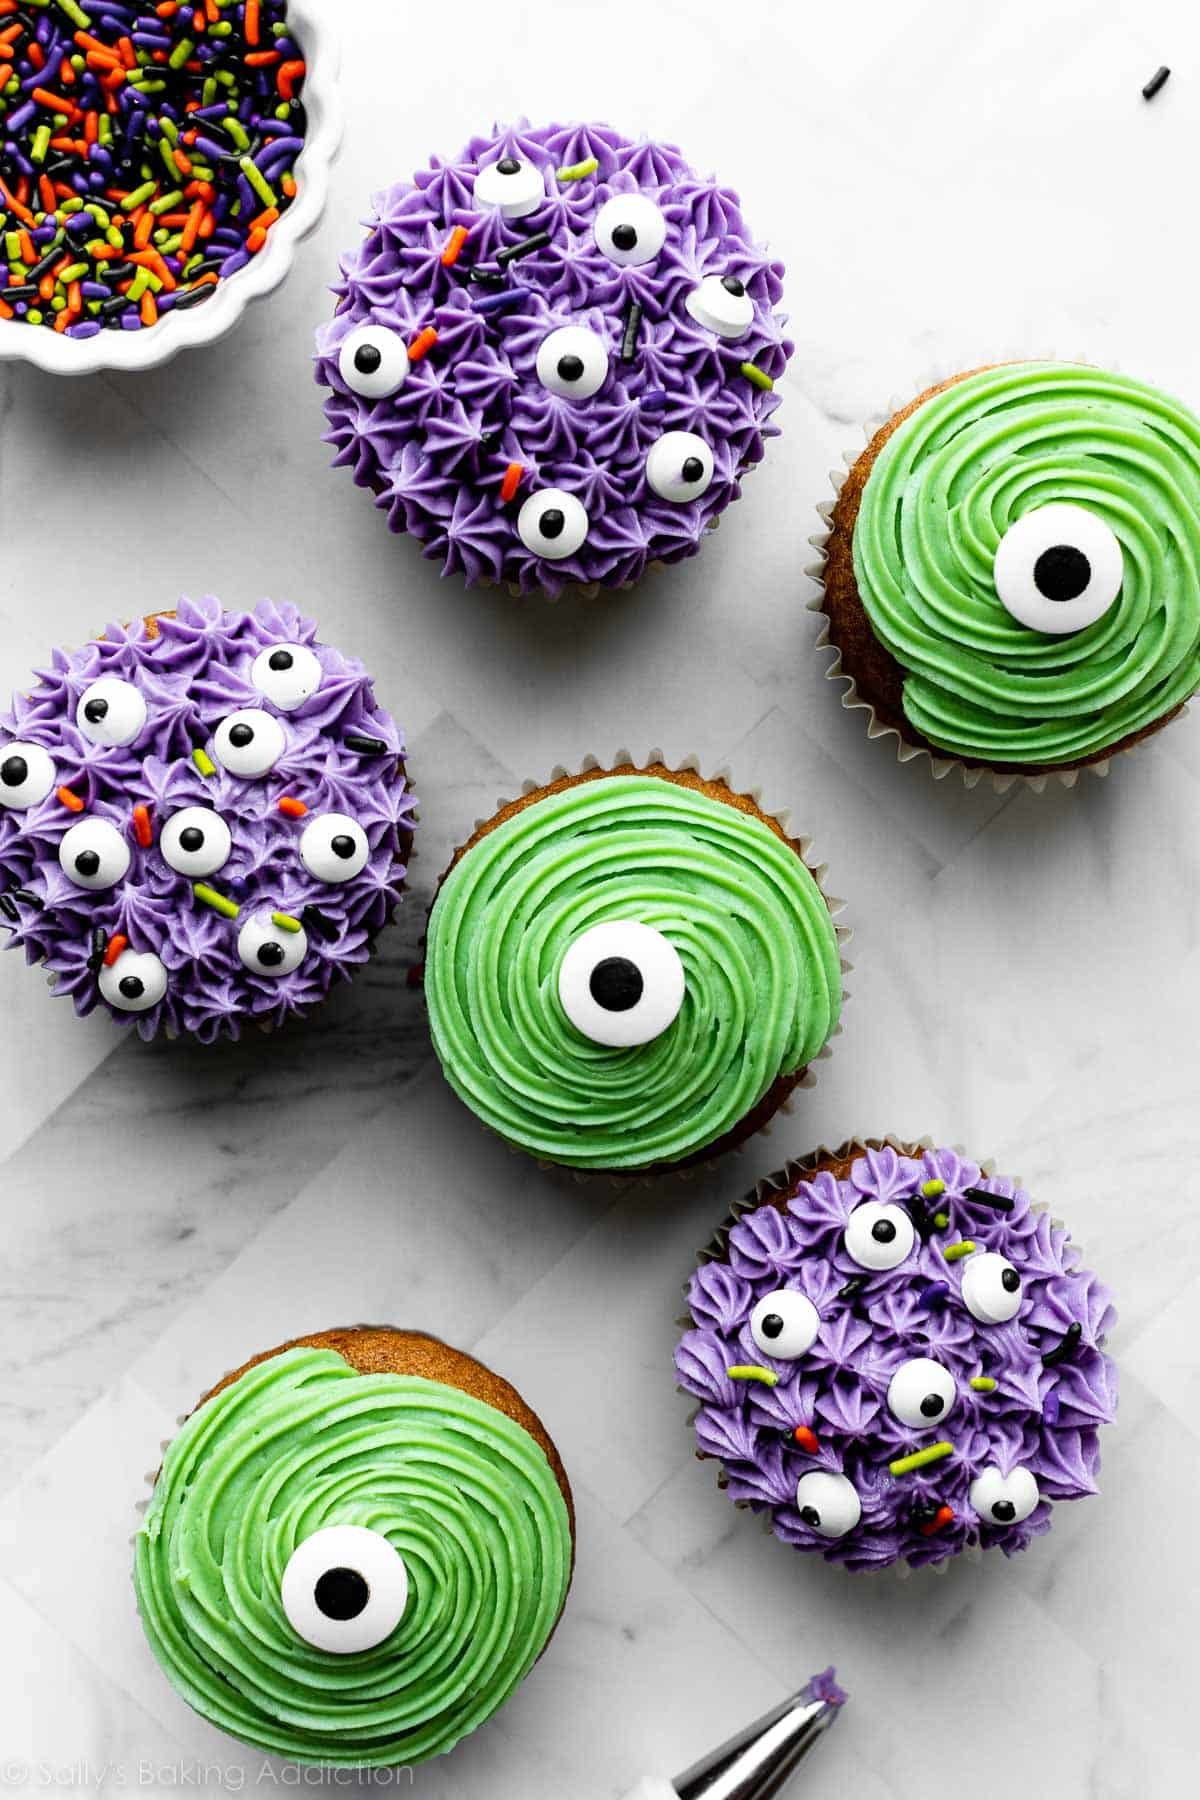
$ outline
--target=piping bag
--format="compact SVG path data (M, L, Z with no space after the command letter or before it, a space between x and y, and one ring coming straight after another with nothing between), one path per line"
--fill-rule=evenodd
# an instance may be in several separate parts
M814 1745L834 1723L846 1698L831 1668L812 1678L801 1690L725 1742L672 1781L659 1777L644 1777L625 1800L775 1800Z

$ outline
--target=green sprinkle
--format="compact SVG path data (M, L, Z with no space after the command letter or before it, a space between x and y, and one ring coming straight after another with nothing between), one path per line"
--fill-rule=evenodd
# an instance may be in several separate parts
M949 1441L941 1441L893 1461L889 1465L890 1473L894 1476L903 1475L933 1463L953 1454L954 1447Z
M50 125L42 124L35 131L31 148L31 158L36 163L43 163L49 146L51 134Z
M301 921L292 916L282 912L276 911L271 914L272 922L282 930L291 933L299 933L303 928Z
M75 262L63 270L58 278L61 282L66 283L81 279L88 274L91 265L86 262Z
M228 21L222 21L210 26L208 35L219 38L228 36L232 34L233 27Z
M107 243L112 247L122 251L125 247L122 233L118 227L110 226L105 235Z
M219 123L239 151L246 151L249 146L250 139L237 118L231 114Z
M778 1383L779 1375L773 1371L756 1365L735 1365L727 1368L727 1376L732 1379L759 1382L772 1388Z
M933 1222L937 1228L943 1230L947 1228L950 1221L948 1212L940 1211L934 1215Z
M184 197L181 190L175 189L159 197L150 203L149 210L152 215L158 216L173 209ZM174 169L172 164L173 173L178 173Z
M594 155L576 164L560 168L556 173L556 179L560 182L574 182L584 179L598 170L599 166L598 160Z
M193 763L201 774L206 777L215 775L217 771L215 764L203 748L196 748L192 754Z
M205 79L202 90L202 105L206 108L211 106L215 103L217 96L217 85L211 76Z
M994 1391L997 1385L995 1379L983 1376L970 1378L969 1384L972 1389L978 1392L987 1393Z
M765 391L772 391L775 385L772 378L754 364L749 362L743 362L740 366L740 373L755 386Z
M265 207L274 207L277 203L277 197L272 187L250 156L244 154L239 160L239 166L250 185Z
M960 1260L973 1253L977 1247L973 1240L963 1240L960 1242L946 1246L943 1250L943 1257L949 1262Z
M929 1199L935 1199L941 1196L945 1191L945 1181L939 1178L933 1178L923 1183L920 1190L922 1197Z
M21 247L19 234L14 231L7 231L5 235L5 246L7 257L10 263L19 263L21 256Z
M176 70L181 69L191 55L195 47L195 43L193 39L185 37L179 40L172 49L168 58L168 66Z
M154 197L157 185L156 180L150 179L126 195L123 205L127 213L134 210L150 200Z
M237 917L240 909L236 903L206 883L200 882L194 884L193 891L197 900L223 916L232 919Z
M27 322L36 325L40 325L43 321L43 313L38 309L30 309L26 315Z
M150 286L151 273L146 267L141 266L133 280L126 297L131 304L137 304Z
M86 30L90 29L92 19L72 0L54 0L60 10L75 24L78 29Z

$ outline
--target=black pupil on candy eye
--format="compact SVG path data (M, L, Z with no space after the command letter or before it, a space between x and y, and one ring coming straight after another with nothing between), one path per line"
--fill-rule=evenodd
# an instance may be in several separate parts
M821 1517L819 1511L811 1505L807 1505L800 1509L800 1517L805 1524L814 1529L819 1529L821 1522Z
M512 157L505 157L498 162L497 169L503 175L510 176L518 173L520 169L520 164L518 160Z
M1091 578L1091 565L1086 555L1076 547L1066 544L1050 546L1037 559L1033 570L1035 584L1042 595L1051 601L1066 602L1076 598L1086 590Z
M283 963L285 956L285 951L281 945L273 941L268 941L261 946L257 953L258 959L261 964L268 967L277 967Z
M565 526L565 516L562 510L558 508L549 508L542 513L540 520L540 529L542 536L548 539L554 539L560 536Z
M269 659L269 666L272 671L283 672L292 669L294 659L290 651L282 649L274 652Z
M760 1329L762 1335L772 1340L778 1338L784 1330L784 1320L778 1313L772 1313L765 1316L761 1322Z
M1001 1273L1001 1284L1007 1292L1014 1293L1020 1289L1020 1278L1016 1270L1012 1268L1008 1268Z
M351 1620L363 1612L369 1602L370 1590L367 1581L359 1571L343 1567L326 1570L315 1583L314 1599L318 1608L326 1617L339 1621Z
M687 483L693 483L699 481L704 475L704 465L700 458L690 455L683 463L681 472L683 480Z
M95 851L85 850L77 855L75 859L75 867L78 873L86 878L96 877L100 869L100 857Z
M188 827L181 832L179 841L181 849L189 853L194 853L203 849L205 840L203 831L196 827Z
M139 977L128 975L121 979L118 985L120 993L127 999L134 1000L141 998L145 992L145 987L143 982Z
M598 1005L608 1011L619 1012L628 1010L637 1005L642 995L644 984L641 972L631 960L623 957L607 957L597 963L591 973L589 986L592 997Z
M940 1396L933 1394L929 1394L921 1401L920 1410L923 1416L929 1418L937 1418L944 1410L944 1403Z
M614 227L611 234L613 245L619 250L628 252L636 248L638 241L637 231L632 224L622 223Z
M1015 1504L1007 1500L1002 1500L993 1504L991 1510L993 1518L999 1522L1004 1523L1012 1522L1015 1517Z
M14 755L6 759L0 769L0 778L6 786L15 787L21 786L28 778L28 765L24 758Z
M584 363L579 356L572 354L561 356L557 364L557 372L564 381L571 382L576 382L581 379L584 373Z
M97 697L88 701L84 708L84 716L90 723L99 724L106 718L109 710L109 703L103 698Z
M330 847L333 853L340 859L349 860L354 857L357 847L353 838L347 834L339 834L332 839Z
M727 275L721 279L721 284L726 291L735 297L742 297L745 293L745 285L738 277Z
M382 354L376 345L365 343L358 347L354 356L354 365L357 371L364 375L370 375L374 373L380 368L382 361ZM272 660L272 667L276 666Z
M877 1242L886 1244L892 1242L896 1236L896 1227L893 1221L886 1219L878 1219L872 1227L872 1236Z
M243 748L249 746L254 740L254 731L248 724L236 724L229 730L229 740L231 745L237 748Z

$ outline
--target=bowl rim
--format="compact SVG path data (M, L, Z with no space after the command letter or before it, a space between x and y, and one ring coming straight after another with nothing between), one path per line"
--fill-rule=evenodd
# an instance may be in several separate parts
M340 39L327 0L287 0L287 16L304 51L307 68L304 87L306 115L305 144L296 161L297 195L270 231L261 253L218 285L213 298L201 308L164 315L157 323L134 332L103 331L91 338L75 339L14 320L0 319L0 361L24 361L53 374L86 375L106 371L138 371L164 365L181 351L214 343L235 327L249 303L265 298L286 279L301 242L314 230L326 208L332 165L341 143L344 118L339 77L341 57Z

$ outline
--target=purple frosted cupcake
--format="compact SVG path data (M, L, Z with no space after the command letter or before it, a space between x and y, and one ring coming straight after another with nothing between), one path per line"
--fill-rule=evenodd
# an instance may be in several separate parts
M688 557L738 492L742 474L761 459L778 399L773 387L791 352L778 311L783 269L749 233L736 194L693 172L673 146L627 139L606 126L520 126L473 139L463 152L376 196L364 243L342 259L336 315L318 334L317 380L329 389L327 438L359 484L371 488L394 530L410 532L447 573L558 595L566 586L595 590L630 584L649 565Z
M720 1460L720 1481L734 1501L758 1512L781 1541L857 1570L942 1563L968 1546L998 1547L1010 1556L1050 1527L1053 1504L1096 1492L1099 1427L1115 1418L1116 1370L1102 1348L1115 1317L1109 1288L1080 1265L1069 1235L1010 1178L990 1175L951 1149L927 1150L872 1141L817 1154L760 1187L748 1209L724 1229L688 1285L691 1322L675 1354L679 1384L701 1403L694 1420L699 1456Z
M251 613L230 613L210 597L106 633L77 651L56 651L33 690L0 714L0 925L83 1016L99 1006L149 1040L161 1031L210 1041L305 1012L365 959L401 895L416 806L405 779L403 740L359 663L316 641L316 627L287 605L264 601Z

